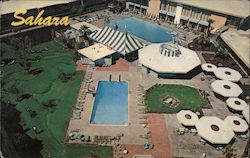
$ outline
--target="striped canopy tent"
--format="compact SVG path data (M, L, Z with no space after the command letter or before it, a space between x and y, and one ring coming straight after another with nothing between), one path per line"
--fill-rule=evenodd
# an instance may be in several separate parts
M90 35L89 37L93 40L97 42L101 43L123 55L125 55L132 52L137 50L143 47L144 45L144 43L143 43L129 35L130 34L124 33L119 31L106 26L106 27L101 30L95 32Z

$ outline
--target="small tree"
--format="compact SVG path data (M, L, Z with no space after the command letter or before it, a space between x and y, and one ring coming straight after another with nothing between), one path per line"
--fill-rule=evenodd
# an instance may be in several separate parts
M48 100L42 103L42 105L45 107L43 108L49 109L47 108L52 108L56 106L57 106L56 100L55 99L51 99L49 100Z
M15 51L18 50L18 42L19 42L17 38L16 37L12 37L11 39L10 37L10 44L11 46Z
M90 27L85 26L87 25L82 25L80 28L81 33L85 36L89 35L90 33L91 35L91 32L89 28Z
M31 49L31 39L27 36L25 36L24 39L24 48L26 48L29 52Z
M226 158L233 158L237 155L235 153L234 155L234 151L236 151L236 149L232 148L232 147L229 143L229 145L227 145L223 151L223 156L224 154Z
M105 17L104 21L107 25L110 21L109 17Z
M83 35L83 39L86 41L89 41L88 35L92 34L91 33L90 29L88 29L90 28L85 25L82 25L80 28L81 34Z
M210 42L209 37L210 36L206 33L203 33L198 39L198 44L201 45L202 48L206 47L209 43Z

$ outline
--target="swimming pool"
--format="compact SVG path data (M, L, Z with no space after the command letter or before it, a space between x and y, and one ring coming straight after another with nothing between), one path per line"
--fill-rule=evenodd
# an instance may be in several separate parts
M165 28L161 26L144 21L133 17L128 17L124 18L116 19L110 21L109 26L113 27L116 25L118 26L118 30L123 32L127 32L145 40L149 42L156 43L167 42L173 40L173 36L171 33L172 30Z
M93 108L90 123L93 124L103 124L108 125L106 124L113 125L124 125L128 123L128 83L126 82L103 81L99 81L97 89Z

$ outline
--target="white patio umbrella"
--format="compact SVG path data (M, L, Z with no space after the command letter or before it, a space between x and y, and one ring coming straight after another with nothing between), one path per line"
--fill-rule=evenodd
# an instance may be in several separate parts
M234 133L231 127L228 126L224 121L217 117L211 116L203 116L197 121L196 126L198 134L204 139L208 141L213 144L227 144L231 141L234 136Z
M215 80L211 85L212 88L214 92L217 92L215 93L222 95L220 96L229 97L237 97L243 92L241 88L236 84L230 81L224 80Z
M195 126L195 125L199 118L198 117L195 113L189 110L181 110L181 111L177 113L177 119L185 126Z
M246 102L244 100L237 98L228 98L226 101L226 102L228 106L229 107L234 110L239 111L243 111L246 106L248 106Z
M236 116L227 116L224 120L233 130L235 132L246 132L248 128L248 125L246 121Z
M226 67L220 67L216 69L215 69L214 73L217 78L224 80L226 80L234 82L238 82L242 77L242 75L237 71L233 69Z
M249 106L246 106L243 111L242 113L244 117L248 123L249 125Z
M217 66L213 65L215 64L207 63L205 63L201 65L202 70L208 72L214 72L215 70L216 68L217 70Z

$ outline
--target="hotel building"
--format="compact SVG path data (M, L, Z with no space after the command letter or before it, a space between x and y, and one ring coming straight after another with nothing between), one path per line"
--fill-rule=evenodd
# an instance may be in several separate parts
M193 28L200 31L205 31L209 25L207 21L209 18L214 20L214 23L211 25L213 29L218 29L226 25L237 27L249 14L250 7L250 2L247 0L228 0L230 1L224 0L130 0L127 3L127 8L138 13L142 13L152 17L161 19L163 21L169 22L178 25L185 25Z
M250 0L129 0L125 6L131 11L139 14L143 14L151 18L155 19L159 18L163 22L171 23L177 25L181 25L189 27L202 32L207 30L209 25L208 20L209 19L215 20L211 25L211 33L219 33L218 40L226 49L238 62L248 75L250 74L250 65L249 61L250 57L249 45L250 37L249 35L250 31L249 21L250 17ZM227 30L222 28L225 26L230 28ZM243 25L246 27L241 31Z

